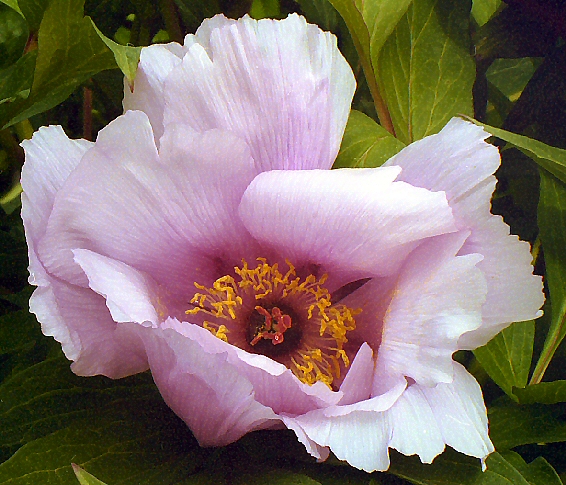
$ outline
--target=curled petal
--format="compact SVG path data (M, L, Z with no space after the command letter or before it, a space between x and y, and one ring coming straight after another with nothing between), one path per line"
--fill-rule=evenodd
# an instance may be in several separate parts
M62 344L63 350L68 359L73 360L72 369L76 374L87 376L102 374L112 378L119 378L147 370L148 366L144 348L133 327L127 324L116 323L111 317L104 299L89 289L78 287L51 277L49 286L42 286L36 289L30 301L30 312L35 313L42 326L43 333L52 336Z
M452 383L453 376L452 355L458 348L458 339L465 333L481 326L481 312L487 290L484 276L477 266L482 256L475 254L456 256L464 241L467 233L455 233L431 239L424 243L412 253L400 273L384 320L382 340L378 352L378 358L389 373L397 373L409 377L424 385L433 386L439 382Z
M123 262L149 275L179 297L187 298L187 288L191 288L193 281L208 281L219 276L225 256L234 259L244 256L255 245L235 213L241 194L254 175L252 162L246 144L229 133L210 132L188 135L181 141L181 135L173 125L163 138L160 155L156 149L150 124L145 114L138 111L128 111L101 131L94 148L86 155L60 191L45 235L40 243L39 254L49 271L61 278L86 287L88 283L81 268L73 261L72 249L79 248L87 249ZM232 177L229 188L220 182L220 174Z
M45 233L56 195L88 149L92 147L92 143L85 140L70 140L60 126L41 127L33 136L31 140L22 141L26 160L22 169L22 187L24 191L22 198L22 217L25 229L30 263L30 284L47 285L48 281L45 271L37 256L36 251L38 242Z
M512 322L532 319L540 316L539 309L544 302L541 277L533 276L528 244L509 234L509 228L500 217L490 214L490 202L495 184L494 172L499 167L500 161L498 149L484 141L490 135L478 126L454 117L441 132L413 143L385 164L403 167L399 178L413 185L433 190L444 190L459 229L472 231L460 254L479 253L485 258L477 265L485 275L488 286L487 297L482 309L483 319L482 326L463 335L460 344L460 348L475 348L484 344L502 329Z
M432 192L394 181L400 170L394 167L373 169L346 169L326 171L273 171L262 173L255 178L242 197L239 213L246 227L256 239L296 262L321 264L327 268L341 268L367 275L389 275L397 272L403 261L422 239L456 230L451 212L443 192Z
M165 401L190 427L201 446L221 446L231 443L250 431L277 426L280 422L272 409L256 401L253 384L233 366L228 362L226 353L210 354L196 341L183 336L172 329L165 329L137 327L145 344L153 377Z

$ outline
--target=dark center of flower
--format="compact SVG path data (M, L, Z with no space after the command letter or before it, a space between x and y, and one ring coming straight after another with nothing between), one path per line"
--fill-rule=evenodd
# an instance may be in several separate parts
M347 333L355 328L354 316L360 312L339 304L332 304L330 292L324 287L328 275L318 278L311 274L303 279L297 276L294 266L287 261L289 270L284 274L279 271L277 264L269 265L265 259L260 258L257 267L252 269L243 260L243 266L234 268L235 276L227 275L216 280L210 288L194 283L199 290L190 301L194 307L187 314L205 313L208 317L201 325L217 337L250 352L265 355L287 366L303 382L313 384L319 380L331 387L333 380L341 376L341 367L349 367L349 359L343 347L347 340Z

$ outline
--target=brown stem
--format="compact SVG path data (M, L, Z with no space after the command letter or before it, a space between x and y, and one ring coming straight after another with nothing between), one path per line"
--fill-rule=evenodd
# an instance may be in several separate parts
M87 140L92 141L92 90L85 86L83 89L83 138Z
M171 40L182 44L184 39L183 32L180 25L176 6L173 0L160 0L160 10L168 33Z
M371 61L366 56L359 40L356 35L352 35L356 50L357 50L364 74L373 99L375 108L381 125L390 133L394 136L396 136L392 120L388 109L380 93L375 76L374 72L371 65Z

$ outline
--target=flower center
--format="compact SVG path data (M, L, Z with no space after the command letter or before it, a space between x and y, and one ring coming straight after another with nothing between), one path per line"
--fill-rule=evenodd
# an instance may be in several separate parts
M210 288L194 283L198 291L189 302L194 306L187 314L203 313L207 317L201 324L217 337L250 352L265 355L287 366L301 381L312 385L319 380L331 387L334 380L340 377L342 369L349 366L349 359L343 347L347 340L347 332L355 329L355 316L362 310L353 310L344 305L333 305L329 291L323 286L327 279L326 273L320 279L311 274L302 280L296 273L295 267L287 260L288 271L284 274L279 271L277 264L270 265L264 258L258 258L258 265L252 270L244 260L242 267L234 267L235 276L226 275L216 280Z

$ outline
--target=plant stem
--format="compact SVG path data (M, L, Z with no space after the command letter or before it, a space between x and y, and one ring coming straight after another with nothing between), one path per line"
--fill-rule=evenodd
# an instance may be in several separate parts
M368 86L373 99L375 108L381 125L390 133L394 136L396 136L390 113L380 93L377 83L374 71L371 65L371 60L366 56L361 44L356 35L352 34L352 38L361 63Z
M166 29L169 35L170 40L183 44L183 32L180 25L176 7L174 0L160 0L160 8L161 14L165 23Z
M562 329L566 322L566 312L562 311L562 318L560 324L552 336L545 344L536 365L529 383L529 385L537 384L541 382L544 375L555 353L563 339L564 335L560 335L560 329Z
M92 90L85 86L83 89L83 138L87 140L92 141Z

